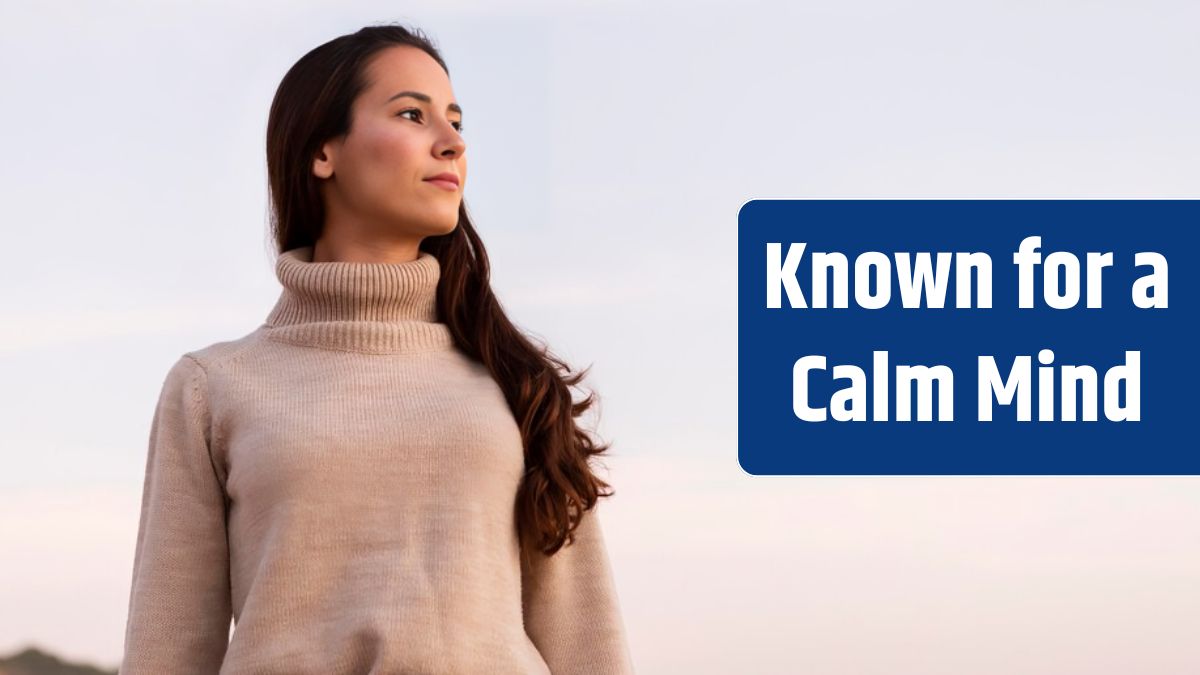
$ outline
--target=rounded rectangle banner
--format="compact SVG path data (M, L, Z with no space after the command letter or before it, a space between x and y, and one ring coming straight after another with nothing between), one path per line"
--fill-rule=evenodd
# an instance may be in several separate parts
M1192 259L1200 247L1200 200L844 200L748 200L738 214L738 452L740 465L750 474L1200 474L1196 421L1200 368L1197 364L1197 271Z

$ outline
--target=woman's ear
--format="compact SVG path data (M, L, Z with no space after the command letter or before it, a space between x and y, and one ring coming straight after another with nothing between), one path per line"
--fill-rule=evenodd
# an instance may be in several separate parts
M333 159L332 161L333 154L330 142L326 142L317 152L313 159L312 170L313 174L319 178L326 179L330 178L334 174Z

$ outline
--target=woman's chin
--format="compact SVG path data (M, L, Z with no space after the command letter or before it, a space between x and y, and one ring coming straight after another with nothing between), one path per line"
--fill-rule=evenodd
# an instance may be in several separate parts
M436 235L443 235L454 231L457 226L457 213L454 221L443 221L439 223L434 227Z
M447 234L454 231L458 223L458 210L452 213L426 213L424 218L414 219L412 214L398 215L393 217L398 228L409 231L419 232L424 236L435 236Z
M446 234L454 231L458 224L458 219L459 215L457 209L453 213L448 215L439 222L438 227L440 234Z

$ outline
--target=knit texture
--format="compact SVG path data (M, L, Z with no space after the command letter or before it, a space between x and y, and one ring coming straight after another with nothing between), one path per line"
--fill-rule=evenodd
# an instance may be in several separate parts
M440 263L425 251L414 261L399 263L312 262L312 246L280 254L275 271L284 289L265 323L246 336L184 353L167 373L151 423L121 675L490 674L629 674L633 667L596 508L585 513L571 543L552 556L520 556L513 505L525 465L520 431L501 390L484 366L459 351L435 308Z

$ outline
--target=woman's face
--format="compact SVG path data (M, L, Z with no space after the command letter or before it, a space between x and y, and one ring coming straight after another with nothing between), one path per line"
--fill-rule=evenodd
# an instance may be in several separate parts
M352 105L350 132L326 142L313 160L313 174L323 179L321 187L328 220L350 228L360 236L410 235L419 237L441 235L455 229L467 175L466 145L461 135L462 113L457 105L447 74L433 58L417 47L397 46L378 51L365 70L368 86ZM428 179L445 172L458 178L458 186L435 183Z

